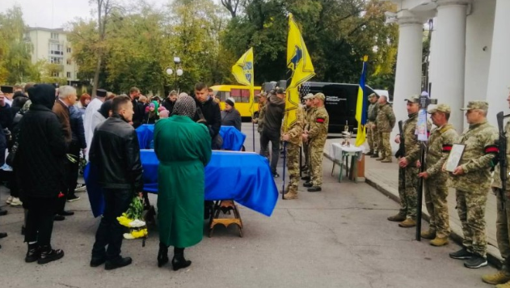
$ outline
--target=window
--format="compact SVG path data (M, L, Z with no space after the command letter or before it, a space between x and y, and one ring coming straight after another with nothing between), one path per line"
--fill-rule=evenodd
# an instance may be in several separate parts
M59 73L57 72L52 72L52 77L59 77Z
M63 58L61 57L50 57L50 63L55 64L62 64L63 62Z
M67 72L66 75L67 73L67 78L73 78L71 76L71 72Z
M249 103L250 92L249 89L231 89L231 91L230 93L232 98L234 99L236 103Z
M224 102L226 99L230 97L230 92L226 92L220 91L221 92L217 92L216 97L216 98L220 99L220 101Z
M66 49L67 53L71 53L71 48L69 47L67 47L67 51Z
M63 55L63 45L59 44L51 43L50 46L50 55Z
M66 62L67 65L72 65L72 59L67 59Z
M60 39L59 38L59 34L57 33L51 33L51 39L56 40Z

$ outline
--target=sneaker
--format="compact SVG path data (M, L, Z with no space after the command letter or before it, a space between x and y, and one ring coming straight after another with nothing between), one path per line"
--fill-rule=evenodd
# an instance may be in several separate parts
M463 260L467 260L472 258L473 256L474 258L474 254L470 252L464 247L460 250L455 252L450 253L449 256L454 259Z
M10 196L6 199L6 204L10 204L12 201L14 197Z
M495 273L491 274L483 275L482 277L482 281L488 284L495 285L500 284L504 284L510 281L510 273L506 271L500 270Z
M19 198L13 197L12 202L11 200L10 205L14 207L18 206L22 206L23 204Z
M481 256L477 254L475 254L472 258L464 262L464 266L467 268L474 269L476 269L487 266L488 264L488 262L486 258Z
M86 190L86 185L84 184L79 184L78 187L73 191L78 192L82 192Z
M51 247L48 248L48 246L44 248L41 248L41 252L40 256L38 260L38 264L45 264L54 261L58 260L64 257L64 251L63 251L59 249L51 249Z
M68 196L67 202L72 202L82 199L78 196L74 195L69 195L71 196Z

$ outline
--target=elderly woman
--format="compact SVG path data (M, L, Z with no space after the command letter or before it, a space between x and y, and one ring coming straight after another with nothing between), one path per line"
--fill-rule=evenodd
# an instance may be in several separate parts
M177 100L171 117L158 121L155 126L154 138L155 152L160 162L158 169L158 199L157 203L160 241L159 253L157 258L159 268L168 263L168 246L174 246L174 256L172 260L173 271L190 266L192 261L187 261L184 257L184 248L195 245L202 240L203 233L204 199L204 168L211 158L211 140L208 129L205 125L196 123L192 120L196 111L196 104L194 99L186 95Z
M225 108L221 113L221 125L224 126L234 126L237 130L241 131L241 116L237 109L235 109L235 103L234 99L230 98L228 98L225 102Z

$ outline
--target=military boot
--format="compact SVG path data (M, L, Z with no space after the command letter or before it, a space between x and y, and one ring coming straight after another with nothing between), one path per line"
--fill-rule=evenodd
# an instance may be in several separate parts
M385 157L384 156L380 156L380 157L375 160L377 161L381 161L385 159Z
M504 271L505 270L500 270L495 273L483 275L482 277L482 281L488 284L494 285L501 284L507 284L510 280L510 272ZM508 287L510 288L510 284L509 286L502 286L504 287Z
M435 238L429 242L430 244L430 245L438 247L446 245L450 242L449 241L447 237L437 237Z
M426 231L422 231L421 234L421 238L428 239L434 239L436 236L436 231L432 229L430 229Z
M396 222L400 222L405 220L406 219L406 215L401 213L399 213L393 216L388 217L387 220L389 221Z
M392 158L390 157L386 157L385 159L381 160L381 163L392 163Z
M405 220L400 223L399 224L400 227L404 228L408 228L415 227L416 225L416 221L414 219L410 218L406 218Z
M372 150L369 151L369 152L364 155L369 156L374 155L374 151Z
M370 154L370 158L378 158L379 157L379 153L378 152L374 152L371 156Z
M510 288L510 281L503 284L501 284L494 286L497 288Z
M283 198L284 200L288 200L297 199L298 197L297 191L293 190L289 190L286 194L284 194Z

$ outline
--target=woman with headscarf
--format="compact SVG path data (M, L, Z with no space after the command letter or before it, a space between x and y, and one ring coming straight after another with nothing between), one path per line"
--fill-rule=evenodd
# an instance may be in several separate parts
M92 131L95 131L96 127L103 123L107 118L111 116L112 112L112 105L113 101L112 100L108 100L104 102L103 103L100 109L94 113L91 124L91 127Z
M228 98L225 102L225 108L221 113L221 125L224 126L233 126L239 131L241 131L242 120L239 112L235 107L235 103L234 99L230 98Z
M211 158L211 140L208 129L205 125L196 123L192 119L196 112L196 104L193 98L186 96L178 99L174 107L172 117L160 120L156 123L154 135L155 152L160 162L158 169L158 221L160 240L160 245L157 259L159 268L168 263L168 246L174 246L174 256L172 260L173 270L188 267L192 263L184 258L184 248L195 245L201 241L203 236L204 196L204 168Z
M155 124L158 119L159 121L159 110L158 112L159 107L159 103L156 101L152 101L146 108L146 113L144 118L145 118L143 123L146 124Z

